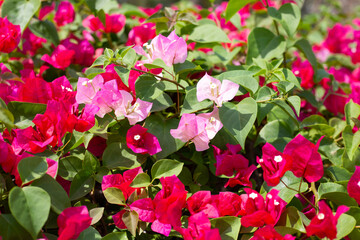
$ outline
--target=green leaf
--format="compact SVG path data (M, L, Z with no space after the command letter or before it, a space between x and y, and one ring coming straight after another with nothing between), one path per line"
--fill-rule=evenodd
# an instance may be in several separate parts
M292 198L299 192L290 189L288 188L292 188L298 190L300 185L301 179L294 176L293 172L287 171L281 179L286 185L286 187L281 181L277 186L273 187L270 187L264 182L263 186L268 193L272 188L276 189L280 191L278 195L281 198L288 203L292 200ZM301 185L300 192L304 192L309 189L308 188L308 184L306 182L302 182Z
M345 150L350 160L352 161L356 151L357 151L360 144L360 131L358 131L353 134L351 126L347 125L344 130L342 134L343 140L344 140Z
M350 127L354 127L355 124L354 123L351 119L353 118L356 119L359 117L360 113L360 105L356 103L354 103L352 99L345 105L345 110L346 124L352 126Z
M269 122L260 130L258 139L255 143L263 143L267 142L271 144L276 147L281 146L280 149L284 147L288 143L287 139L292 139L293 135L293 132L284 121L280 119L281 120L277 120Z
M133 67L135 64L137 57L136 53L134 49L131 48L127 50L125 55L123 57L121 61L122 61L122 63L129 67Z
M129 78L130 70L121 66L115 66L114 68L116 72L121 79L123 83L127 86L129 86L128 79L129 81Z
M200 43L211 43L215 42L224 43L229 43L230 41L225 32L215 25L211 24L204 24L198 26L194 28L193 32L189 35L189 40Z
M287 3L283 5L278 10L272 7L268 7L268 14L274 19L279 22L286 32L289 37L293 37L300 22L301 17L301 13L299 7L295 4L291 3Z
M286 48L286 43L284 37L280 36L275 36L270 30L263 28L254 28L251 32L248 37L248 52L246 60L246 64L251 65L253 61L252 58L258 58L262 59L267 60L278 57L282 55Z
M358 205L355 199L351 198L348 194L347 189L342 185L330 182L326 182L328 183L321 183L318 190L319 195L320 199L327 199L333 202L338 205L354 206L358 206Z
M305 233L306 231L299 212L296 207L292 206L290 206L285 209L281 215L281 216L277 224L277 226L286 226L284 227L295 229L300 232ZM286 234L283 230L285 230L286 229L282 229L282 231L279 231L280 234Z
M86 69L85 74L88 79L91 79L100 74L105 72L105 70L101 68L94 67L90 67Z
M162 177L167 177L175 175L179 175L182 170L184 163L176 161L177 160L163 159L158 161L152 166L151 170L151 174L153 179L159 179Z
M256 2L259 0L230 0L225 11L225 19L228 21L240 10L245 6L250 3Z
M90 192L94 187L95 183L95 179L93 177L91 172L86 170L80 170L75 176L71 184L70 189L69 196L72 201L80 198L84 196Z
M319 115L312 115L304 119L300 126L302 128L313 128L318 130L324 134L328 136L332 136L334 134L335 130L333 127L329 126L326 119Z
M178 139L174 139L170 134L170 130L178 127L179 120L173 118L168 120L164 119L160 116L153 113L151 116L146 119L145 126L148 130L148 132L156 136L160 144L162 151L156 154L156 158L160 159L164 158L180 149L185 143Z
M15 127L14 122L14 117L12 113L7 109L2 107L0 107L0 122L2 122L10 132L11 130L11 129Z
M107 60L108 62L109 60L109 58L108 57L104 55L100 55L93 63L90 68L97 66L103 66Z
M13 101L8 103L8 107L9 111L11 111L15 118L15 119L19 119L20 116L22 116L29 119L33 119L34 118L36 114L41 114L45 112L47 105L45 104L36 103L20 102Z
M206 99L206 100L199 102L197 99L196 90L196 86L192 86L187 88L186 89L186 93L183 105L181 111L181 115L185 113L191 113L201 109L207 108L211 106L212 105L212 101Z
M316 57L312 49L312 47L310 43L305 39L301 39L297 41L294 46L300 50L302 52L303 52L307 60L309 61L313 68L316 73L317 67L317 62Z
M209 172L208 168L204 165L199 163L195 169L193 176L194 182L201 185L205 185L209 180Z
M161 81L156 79L155 77L145 74L140 76L139 77L135 83L136 96L142 100L145 101L152 101L154 100L162 94L165 88L165 84Z
M163 110L173 105L173 102L170 96L164 92L162 94L157 97L157 98L150 102L154 103L153 104L151 110L151 112L155 112Z
M337 224L337 239L342 239L346 236L350 234L354 228L356 224L356 220L353 217L346 214L342 214L339 218Z
M290 96L287 100L290 104L295 110L297 116L299 116L300 112L301 104L301 100L299 96Z
M138 157L138 156L132 152L133 151L129 149L121 143L117 142L115 142L108 145L103 154L103 160L102 158L103 164L104 166L111 169L113 168L117 168L117 167L129 169L137 167L141 166L139 165L141 164L137 161Z
M217 76L216 78L222 81L226 79L236 83L243 87L247 91L253 94L258 90L259 85L258 81L254 78L252 76L252 72L247 71L243 70L234 70L236 71L231 71L225 72ZM244 92L240 90L242 89L239 90L242 92Z
M130 232L133 236L136 236L136 232L139 219L138 213L135 211L127 211L123 214L122 219L125 225Z
M243 99L240 103L236 104L230 102L226 102L220 109L220 119L223 124L224 128L228 130L237 140L242 147L245 148L245 141L256 119L257 113L257 105L254 99L250 97Z
M75 176L78 172L82 170L83 165L83 161L82 161L77 157L73 156L69 156L59 160L59 167L58 172L60 176L67 180L72 181Z
M37 157L29 157L21 160L18 165L18 169L20 177L23 183L24 184L28 183L36 179L38 179L42 177L46 172L48 168L48 166L47 162L45 158Z
M127 232L114 232L109 234L108 234L101 239L103 240L128 240L126 233Z
M39 37L44 38L48 40L55 45L59 45L60 41L59 40L58 33L54 24L51 22L47 20L43 21L36 21L30 24L29 27L32 32Z
M130 185L131 187L136 188L147 187L151 184L150 177L147 173L139 173L133 180L131 184Z
M126 200L123 193L119 188L113 187L109 187L104 190L103 193L108 202L112 204L122 205L126 205Z
M7 17L10 22L16 25L20 25L21 31L22 32L23 32L35 13L38 11L41 5L41 1L39 0L5 0L1 8L1 17Z
M94 208L89 211L89 214L92 219L91 224L89 225L93 225L95 224L102 218L104 211L104 207L96 207L98 208Z
M71 204L68 196L66 192L62 186L54 179L50 176L50 175L46 174L41 178L36 180L30 185L34 186L39 187L46 191L49 195L51 199L51 206L52 210L58 214L59 214L65 209L71 207Z
M298 89L302 90L301 83L300 85L301 81L301 80L296 77L291 70L287 68L283 68L282 71L283 75L284 73L285 80L289 82L294 84Z
M32 239L32 238L29 234L16 220L11 214L0 214L0 236L1 236L3 240L9 240L28 239Z
M241 223L240 218L232 216L225 216L227 217L223 217L212 219L210 220L212 228L216 228L219 229L219 232L222 240L237 240L239 235Z
M50 197L47 192L38 187L28 186L23 188L15 187L10 191L9 196L9 204L10 210L12 214L19 224L25 228L31 235L35 240L41 229L45 223L48 217L50 209Z
M187 72L201 71L202 69L199 65L195 65L195 64L191 62L186 60L184 63L174 64L174 70L176 74L181 74Z
M92 155L93 154L88 151L86 151L83 163L83 169L86 170L90 171L94 173L95 173L97 169L100 165L100 163L96 157Z
M289 105L284 102L286 101L279 100L275 100L271 102L271 103L276 105L282 109L293 121L298 127L299 125L298 121L293 110Z
M90 226L90 227L81 232L81 233L77 239L78 240L98 240L102 239L100 233L94 228Z
M98 11L103 10L104 10L104 12L108 13L110 9L114 8L118 8L118 5L116 0L85 0L85 2L93 13L96 15Z

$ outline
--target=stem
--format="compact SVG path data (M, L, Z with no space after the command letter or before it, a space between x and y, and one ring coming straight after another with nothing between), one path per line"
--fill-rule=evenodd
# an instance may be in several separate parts
M319 195L316 189L315 182L312 182L311 185L311 190L313 193L315 197L315 204L317 205L319 199Z
M176 103L177 107L176 110L178 115L180 112L180 99L179 92L179 88L177 85L177 105Z
M114 49L114 47L111 37L110 33L106 33L106 36L109 43L111 49Z
M296 192L300 192L299 191L295 189L290 187L281 179L280 180L285 186L287 188Z
M264 100L255 101L258 103L265 103L270 102L274 100L286 100L284 98L280 97L277 98Z
M303 181L303 177L301 177L301 180L299 186L298 192L300 193L301 187Z
M280 180L285 186L287 188L296 192L306 201L315 209L317 210L318 208L307 198L300 192L300 189L299 191L295 189L290 187L286 184L285 183L281 178Z

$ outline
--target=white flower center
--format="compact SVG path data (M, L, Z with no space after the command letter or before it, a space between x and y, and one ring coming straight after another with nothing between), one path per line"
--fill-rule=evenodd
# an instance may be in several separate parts
M140 139L142 137L139 135L135 135L134 137L134 141L135 139L136 141Z
M217 120L213 117L211 117L210 120L211 123L215 122Z
M217 85L213 83L210 83L210 88L213 89L217 88Z
M87 86L90 82L91 85L92 81L93 80L89 80L82 83L83 86Z
M278 163L282 162L283 159L282 158L279 154L278 156L276 156L274 157L274 161Z
M261 159L259 159L259 162L262 163L264 161L261 157Z
M325 217L326 216L322 213L319 213L321 214L317 214L319 215L317 216L319 220L323 220Z
M252 193L248 196L252 199L254 199L258 197L259 196L255 193Z
M360 180L357 184L360 188Z
M270 199L272 199L272 195L270 194L269 194L266 196Z
M280 204L278 201L274 200L274 205L277 206Z
M295 73L293 74L298 75L300 73L299 70L297 70L293 72Z

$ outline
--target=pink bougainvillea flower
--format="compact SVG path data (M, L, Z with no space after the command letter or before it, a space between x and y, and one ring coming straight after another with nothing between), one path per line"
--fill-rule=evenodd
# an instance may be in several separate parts
M216 207L213 203L213 199L210 191L198 191L188 198L186 202L188 210L192 215L200 212L204 213L207 217L212 218L217 218L219 217L219 213Z
M337 234L337 223L340 216L342 214L349 210L349 207L345 206L339 206L336 212L335 217L330 207L328 206L324 200L320 200L318 206L319 204L319 213L312 219L310 223L306 228L307 236L310 236L315 235L320 238L324 238L326 237L330 239L331 240L336 238Z
M324 172L322 160L320 154L318 153L318 149L321 141L323 137L319 139L316 145L311 142L301 135L299 134L286 145L284 151L284 155L289 155L292 159L292 166L290 170L293 172L296 177L303 177L309 182L315 182L319 180L323 176Z
M285 234L287 235L283 236L277 232L276 231L272 226L267 225L267 226L260 228L254 232L254 236L250 239L255 240L294 240L297 238L294 236L289 235L291 234Z
M77 85L77 87L76 102L79 104L83 103L87 104L91 104L93 99L98 91L101 89L104 83L104 78L100 75L98 75L92 79L83 78L79 77Z
M301 61L301 60L302 59L298 58L293 62L292 67L292 71L294 74L296 76L301 78L301 87L305 88L306 89L311 89L314 85L315 84L313 79L314 77L314 72L313 68L308 60Z
M335 53L345 53L343 54L349 53L350 47L349 48L349 44L351 41L350 36L352 31L352 27L349 25L344 26L339 23L336 23L332 28L328 30L328 35L326 39L324 40L323 44L330 52Z
M221 150L215 146L213 144L214 152L214 156L216 160L216 163L214 164L216 168L216 174L217 176L221 175L232 176L236 170L243 169L247 169L249 164L249 161L242 155L237 153L242 150L241 146L239 144L237 145L226 144L226 145L228 149L226 150Z
M106 33L117 33L121 31L125 25L126 18L124 15L120 14L116 14L108 15L110 14L105 14L105 28L104 26L99 18L92 15L89 16L83 20L83 26L88 28L92 31L96 31L100 30Z
M263 170L263 173L264 179L269 186L275 186L279 184L281 178L285 173L287 171L292 167L292 160L291 156L284 154L283 154L275 148L275 147L268 143L267 143L263 146L262 151L263 154L261 159L258 158L257 161L261 166Z
M150 44L145 43L144 45L146 48L148 53L145 52L143 48L139 46L135 46L134 48L137 53L146 57L148 59L143 61L143 63L152 63L154 60L159 58L162 59L167 66L172 66L173 64L182 63L186 61L187 55L187 45L184 39L176 35L175 31L172 31L168 37L163 36L160 34L153 39Z
M102 182L101 187L102 187L102 191L105 191L107 188L112 187L120 189L123 193L125 200L137 189L135 188L130 187L130 183L131 184L133 180L138 174L143 172L141 167L137 167L137 168L126 170L122 175L120 174L105 175Z
M59 236L58 240L67 240L76 239L80 234L83 231L89 227L91 223L92 219L89 215L88 209L84 206L81 206L77 207L71 207L64 210L58 217L57 221L59 228Z
M58 27L59 26L63 26L65 25L73 22L75 18L75 13L73 5L68 1L61 1L55 14L54 20Z
M197 118L203 118L207 120L207 123L205 129L207 135L209 139L213 139L217 133L223 126L223 125L220 120L219 113L219 109L216 107L214 107L213 111L209 113L202 113L198 115L197 114Z
M86 39L82 40L80 40L74 37L71 37L61 41L61 44L65 46L67 49L75 51L75 54L72 63L74 64L78 64L84 66L90 66L93 62L94 60L95 50L91 43L87 40Z
M238 216L242 214L242 198L238 194L231 192L220 192L218 196L213 196L213 201L215 205L218 210L220 216Z
M84 19L82 23L84 27L88 28L89 29L94 32L99 30L102 29L103 31L104 27L101 21L98 17L96 17L93 15L89 15Z
M43 43L47 42L46 41L46 39L39 37L32 33L30 29L28 28L27 27L23 33L22 40L23 38L23 48L22 52L25 54L29 54L29 55L33 56L36 54L37 50L43 47Z
M75 54L75 52L76 51L67 49L65 46L60 44L56 47L51 56L50 56L47 54L43 55L41 59L42 60L52 65L53 67L61 69L65 69L66 68L70 65Z
M251 188L252 187L252 183L249 180L252 174L257 168L255 165L251 165L247 168L243 169L237 169L235 175L235 177L229 179L227 183L224 186L225 188L229 186L230 187L234 187L237 185L246 186Z
M123 229L127 229L126 225L125 224L122 219L123 215L128 211L126 210L122 210L120 211L114 215L112 217L115 224L118 228Z
M347 186L347 189L350 197L354 198L357 202L359 205L360 203L360 166L355 166L355 168L356 168L354 173L350 179Z
M51 176L51 177L56 178L57 173L58 169L58 162L49 158L46 158L47 163L48 165L48 169L46 173Z
M54 2L50 5L46 5L41 8L39 12L39 20L43 20L50 12L54 11L55 7L55 2Z
M126 43L127 46L135 45L142 46L150 40L154 38L156 35L155 23L146 23L139 26L136 26L131 29L128 36L128 40Z
M206 99L209 99L215 102L218 107L221 107L223 103L229 101L234 98L239 88L239 85L235 83L228 80L223 80L221 83L221 81L210 76L206 73L205 76L202 77L197 84L197 98L199 102L200 102Z
M150 222L150 223L156 220L155 215L155 206L153 200L150 198L142 198L144 199L139 199L134 202L130 205L130 209L137 212L140 220L146 222Z
M147 154L153 155L161 151L163 151L162 150L159 143L157 137L152 134L148 132L146 128L144 128L140 125L135 125L129 129L127 133L126 138L127 146L136 153L144 154L149 153Z
M7 17L3 18L0 17L0 33L1 31L0 38L0 52L9 53L13 51L18 45L20 41L21 35L21 30L19 25L14 25L10 22L8 21Z
M132 105L130 101L123 102L123 106L125 106L120 109L124 109L123 115L129 120L130 125L134 125L138 122L142 121L147 117L150 112L153 103L145 101L143 101L138 98L134 104ZM123 95L128 93L124 91L121 91ZM118 117L116 110L115 113Z

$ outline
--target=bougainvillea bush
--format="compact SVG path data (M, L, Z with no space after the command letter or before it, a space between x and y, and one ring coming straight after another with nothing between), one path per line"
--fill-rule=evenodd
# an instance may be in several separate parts
M320 14L301 15L302 1L281 1L231 0L205 9L185 0L171 7L143 8L110 0L58 1L22 0L1 0L0 37L0 235L0 239L83 239L205 239L360 239L360 131L360 19L341 13L341 7L332 1L330 5L320 7Z

